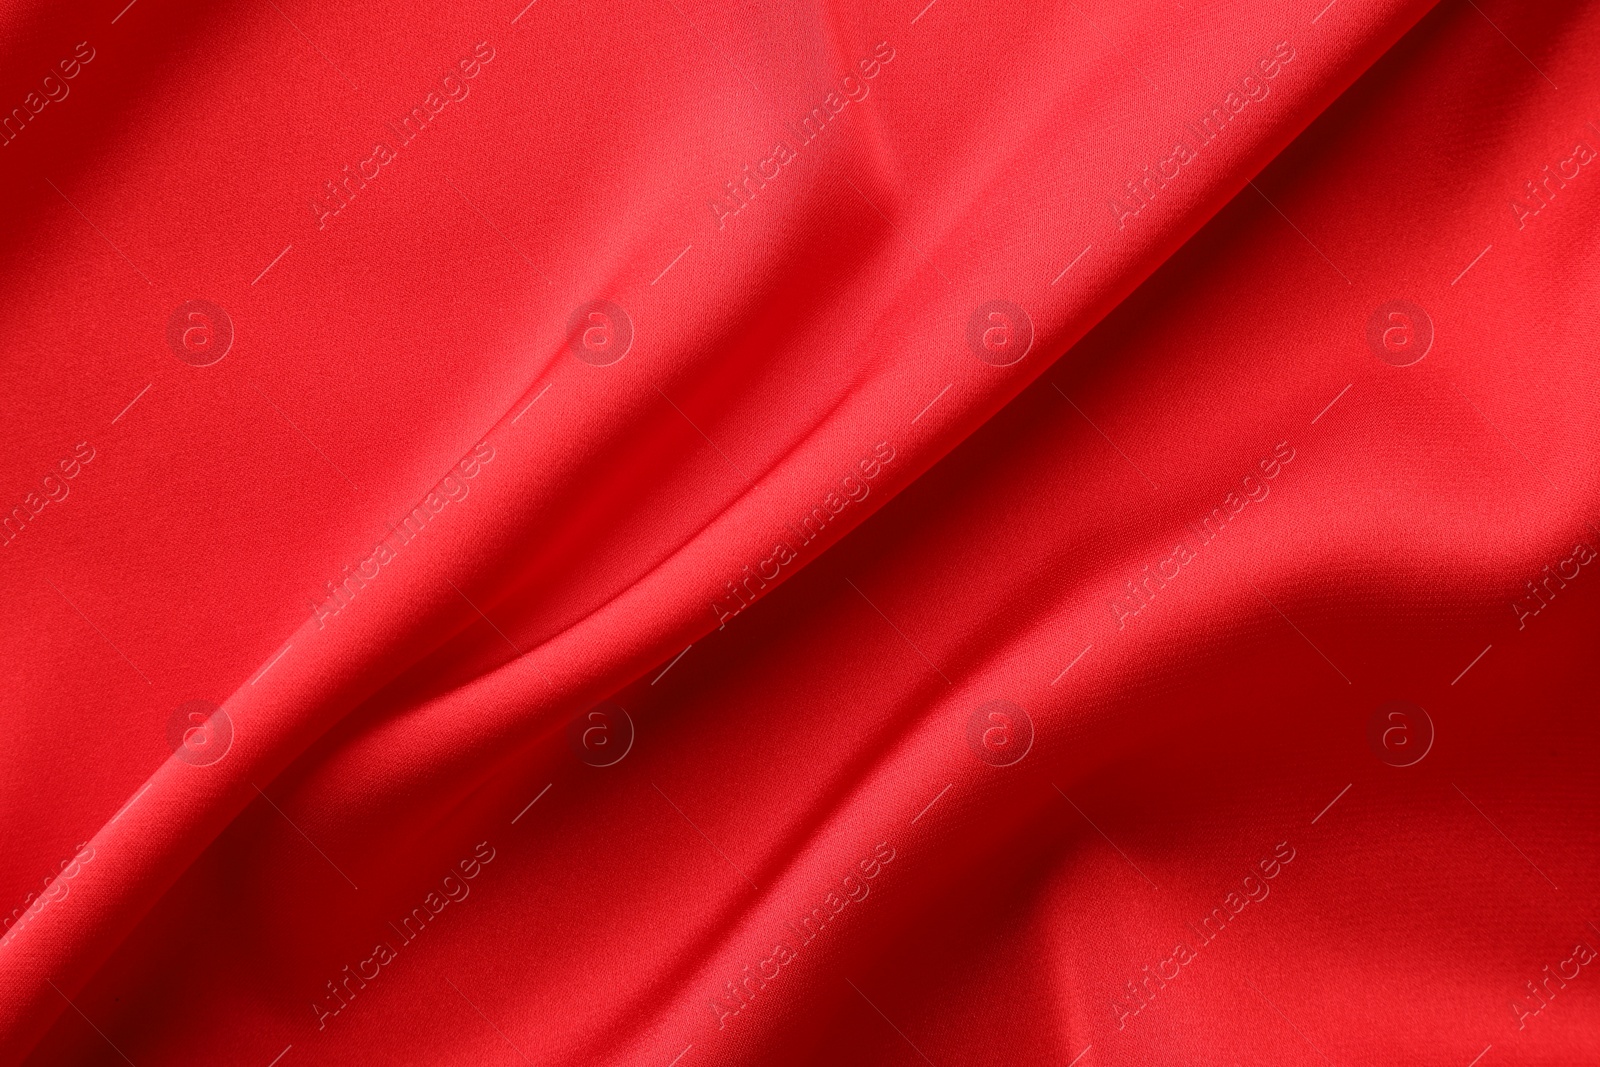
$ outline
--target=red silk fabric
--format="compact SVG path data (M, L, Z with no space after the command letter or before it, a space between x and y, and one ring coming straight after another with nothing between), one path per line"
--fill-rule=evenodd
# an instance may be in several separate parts
M1596 368L1600 9L1584 4L1386 0L856 5L689 0L193 5L170 0L50 5L27 0L0 9L4 470L0 908L0 1060L28 1064L1120 1064L1573 1064L1600 1056L1600 924Z

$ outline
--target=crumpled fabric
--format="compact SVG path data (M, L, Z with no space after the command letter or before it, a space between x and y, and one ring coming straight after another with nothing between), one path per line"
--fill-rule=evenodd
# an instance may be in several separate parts
M102 4L77 9L22 0L0 8L3 337L1 721L0 1062L35 1064L986 1064L1309 1063L1570 1064L1600 1053L1595 639L1600 630L1595 383L1600 11L1587 4L1376 0L1036 5L645 2Z

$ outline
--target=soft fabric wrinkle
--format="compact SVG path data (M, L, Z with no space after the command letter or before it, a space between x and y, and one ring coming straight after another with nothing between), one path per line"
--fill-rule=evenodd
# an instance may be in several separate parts
M418 1054L504 1055L491 1034L558 1062L852 1062L906 1054L907 1031L937 1059L1073 1057L1089 1042L1109 1064L1191 1053L1270 1059L1261 1027L1229 1016L1200 1027L1192 1014L1228 952L1340 1060L1402 1043L1382 1017L1357 1034L1280 951L1283 936L1363 941L1410 913L1387 897L1382 846L1328 857L1403 812L1411 842L1451 841L1416 912L1465 888L1488 900L1533 871L1477 856L1489 814L1568 886L1584 851L1538 804L1553 794L1577 812L1591 799L1576 758L1590 742L1569 699L1593 622L1582 577L1568 577L1527 636L1505 609L1506 593L1589 526L1596 421L1578 377L1549 406L1521 385L1562 358L1579 371L1589 284L1582 177L1555 199L1534 241L1493 232L1497 257L1424 287L1382 257L1400 208L1362 168L1362 126L1387 107L1397 130L1428 119L1414 82L1458 62L1477 72L1514 69L1503 134L1487 148L1508 173L1532 175L1547 156L1516 118L1554 105L1506 44L1514 36L1567 83L1573 50L1597 31L1579 12L1436 11L1329 112L1324 105L1410 26L1423 7L1342 1L1324 16L1335 63L1306 50L1270 113L1248 114L1210 165L1122 245L1053 292L1035 266L1060 255L985 225L1031 193L1016 182L1078 84L1069 83L916 189L905 112L848 115L850 154L836 147L767 209L785 239L728 254L763 273L697 283L702 309L670 287L635 320L663 327L606 381L552 343L535 382L486 435L502 452L463 503L323 635L292 634L294 652L229 699L239 731L226 761L201 769L174 758L93 839L100 857L0 960L0 1024L11 1059L73 1063L108 1032L141 1061L292 1043L295 1055L375 1055L402 1028ZM582 888L536 927L506 917L539 876L530 840L571 856L583 829L599 835L620 889L645 851L698 902L626 949L595 950L585 973L596 994L554 1020L539 1008L560 968L476 987L509 930L584 944ZM305 1016L329 950L315 932L377 922L358 890L288 922L334 876L305 843L392 900L409 900L477 825L506 856L326 1032ZM1260 912L1275 918L1204 956L1211 978L1177 979L1125 1035L1105 1007L1146 940L1223 883L1209 856L1255 856L1284 832L1305 855ZM898 434L889 471L721 634L703 600L870 440ZM608 776L585 779L617 824L549 799L511 832L513 777L570 788L558 717L606 697L634 707L642 747ZM899 857L754 1004L720 1029L705 1002L878 840L892 840ZM1442 996L1433 1013L1475 1038L1471 1001L1500 1002L1555 934L1522 915L1460 923L1461 958L1493 961L1468 979L1390 944ZM1275 441L1281 423L1297 460L1125 628L1109 630L1108 593L1166 552ZM986 242L1013 255L991 277L1033 315L1036 347L1022 366L992 374L960 346L970 265ZM584 550L584 528L648 521L652 504L629 494L663 481L722 488L691 533L606 543L649 545L642 558ZM649 203L579 229L602 244L585 262L609 293L646 292L659 262ZM868 212L835 288L789 302L785 284L824 248L825 205L849 175L898 222ZM1432 760L1408 775L1376 762L1356 720L1398 694L1432 707L1441 740ZM1391 369L1367 349L1360 319L1399 290L1430 308L1440 337L1422 365ZM1061 935L1048 989L986 999L984 982L1052 934L1050 907L1105 919L1120 947ZM201 982L215 936L269 914L285 983ZM997 693L1026 707L1038 735L1025 763L985 767L965 742L965 715ZM829 649L891 663L858 678L853 728L831 707L832 737L807 731L805 700L838 697ZM1521 286L1541 325L1559 357L1464 307ZM1240 331L1277 313L1339 340L1298 354L1252 350ZM1148 492L1107 440L1154 422L1169 453L1150 460L1164 491ZM238 1044L216 1045L127 976L194 967L176 1003ZM774 424L749 487L655 393L659 388L742 461L763 418ZM1540 1007L1535 1040L1582 1051L1582 993ZM832 390L809 383L771 404L772 358L830 358ZM561 440L510 436L509 419L547 383L580 393L541 400ZM1184 873L1195 897L1146 897L1123 850ZM415 1013L441 963L484 1010ZM231 877L237 898L212 924L185 929L177 899L202 901ZM821 69L855 54L842 8L820 18ZM942 914L966 889L1019 911L1005 922ZM1496 727L1489 707L1544 706L1547 735ZM1566 744L1576 762L1541 784L1537 752ZM1354 790L1321 828L1306 820L1350 777ZM638 444L641 412L657 446L627 466L606 461ZM705 826L686 825L652 795L659 781ZM953 394L911 430L909 415L947 379ZM690 641L702 666L651 680ZM1524 451L1570 456L1549 485ZM1372 949L1338 964L1341 978L1372 977ZM1060 1006L1038 1034L1016 1005ZM1354 390L1318 424L1306 421L1348 379ZM754 875L757 892L719 866L706 844ZM1341 925L1358 899L1374 903L1367 930ZM973 963L917 981L914 970L965 955ZM1076 795L1107 829L1085 827L1060 793ZM1301 137L1251 190L1243 183L1296 134ZM1517 950L1483 948L1489 929L1519 933ZM559 530L511 574L542 524ZM1357 276L1346 294L1327 269L1330 257ZM1416 204L1417 232L1450 209ZM915 370L934 382L923 396L903 396ZM1020 1020L980 1035L966 1019ZM1261 779L1232 792L1224 768ZM1459 208L1462 241L1483 227ZM1095 654L1049 680L1079 649Z

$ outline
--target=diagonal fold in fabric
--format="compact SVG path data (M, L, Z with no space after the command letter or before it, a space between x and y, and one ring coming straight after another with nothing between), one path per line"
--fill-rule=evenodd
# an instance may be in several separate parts
M1408 2L1061 4L1003 13L944 0L911 11L661 3L322 12L290 5L196 11L147 3L67 13L15 6L7 65L45 74L5 130L0 179L20 212L3 237L16 435L4 455L24 494L6 527L7 582L24 625L5 635L17 753L2 788L15 825L3 871L19 906L0 941L0 1039L7 1061L268 1062L274 1054L375 1062L997 1062L1243 1055L1260 1006L1312 1055L1363 1056L1348 1003L1296 1028L1276 1001L1308 994L1279 951L1245 955L1220 931L1285 908L1335 851L1319 819L1374 792L1318 764L1314 803L1276 763L1305 753L1274 733L1270 694L1296 693L1318 710L1298 742L1341 753L1320 731L1356 705L1388 708L1372 743L1381 762L1459 776L1401 801L1425 829L1476 819L1509 843L1528 764L1479 789L1476 703L1395 757L1394 731L1505 655L1549 707L1580 754L1570 723L1592 611L1522 654L1466 625L1522 632L1571 602L1594 551L1591 226L1592 80L1579 61L1600 27L1575 5L1536 15ZM1553 327L1526 358L1539 390L1490 356L1519 327L1507 291ZM1486 156L1448 189L1420 183L1418 153L1468 141ZM1440 575L1426 553L1483 524L1500 531ZM1512 1004L1517 1033L1563 1005L1548 984ZM48 734L51 706L82 708L74 760ZM1228 794L1206 775L1266 764L1258 795ZM1409 661L1358 640L1366 630L1413 641ZM1229 700L1256 740L1221 743ZM1454 54L1483 80L1440 90ZM1507 952L1505 989L1542 972ZM1587 940L1578 900L1547 909ZM140 974L173 978L174 1001L159 1004ZM1443 1036L1423 1028L1408 1052L1438 1056ZM1135 770L1167 784L1117 799ZM1212 1045L1174 1035L1222 1018ZM1222 838L1155 802L1203 811ZM554 977L521 974L519 943ZM189 996L216 1025L183 1026ZM1397 939L1395 967L1428 956ZM1583 952L1552 941L1556 970ZM1546 850L1585 855L1571 833Z

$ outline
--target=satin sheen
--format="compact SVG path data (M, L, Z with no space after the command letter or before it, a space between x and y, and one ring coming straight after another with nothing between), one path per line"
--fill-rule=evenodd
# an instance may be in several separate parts
M1600 728L1594 716L1600 611L1596 326L1600 324L1600 7L1384 0L882 5L530 2L20 3L0 5L0 313L1 485L0 1064L758 1064L1573 1064L1600 1056Z

